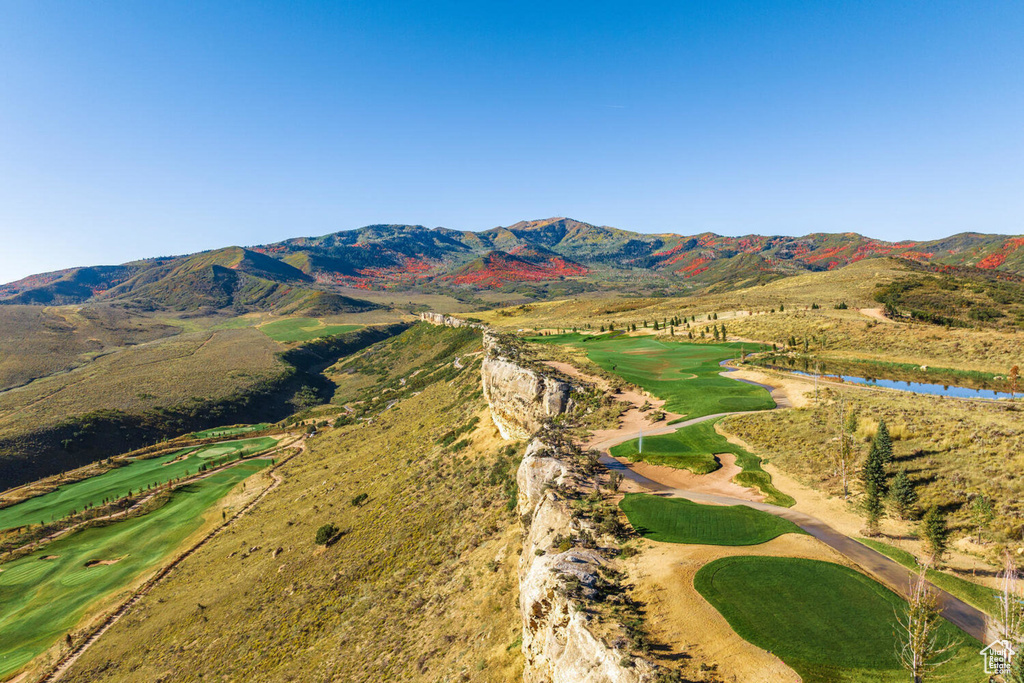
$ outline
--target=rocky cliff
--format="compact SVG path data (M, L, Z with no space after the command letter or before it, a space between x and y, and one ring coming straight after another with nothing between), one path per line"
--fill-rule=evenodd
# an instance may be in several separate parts
M547 421L570 411L573 405L572 394L575 385L524 365L516 361L510 349L506 348L499 337L489 332L485 332L484 339L485 357L482 364L481 375L484 396L490 406L492 419L498 428L503 438L511 440L525 440L536 434Z
M519 490L519 511L524 521L524 541L520 564L520 608L523 620L524 682L529 683L638 683L654 679L653 667L643 659L630 657L626 650L606 643L591 631L593 615L567 594L569 583L578 586L584 600L596 595L602 581L600 569L610 563L606 554L597 548L572 547L562 552L555 551L556 539L575 538L596 532L585 521L573 519L568 498L559 491L581 490L582 484L573 471L571 462L559 456L553 449L536 438L529 446L517 474Z
M645 683L654 679L655 666L625 650L627 642L620 637L610 644L606 635L617 630L604 622L605 637L596 635L598 610L584 606L598 604L609 583L602 576L613 561L614 552L582 539L600 539L602 535L592 520L574 514L571 503L594 487L577 468L579 449L544 442L537 434L556 417L573 412L573 392L581 388L541 366L534 366L525 359L515 339L485 329L481 384L494 422L505 440L531 440L517 472L518 508L524 527L524 541L519 570L520 606L523 624L524 683ZM424 322L457 327L477 325L441 314L420 314Z

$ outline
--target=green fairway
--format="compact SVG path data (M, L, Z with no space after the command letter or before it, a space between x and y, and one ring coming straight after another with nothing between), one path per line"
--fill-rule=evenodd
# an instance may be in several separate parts
M687 419L726 412L772 409L775 405L767 389L721 376L720 362L740 355L742 346L752 350L754 345L737 343L701 344L668 341L650 336L627 336L565 334L530 338L534 342L571 345L586 350L588 357L606 370L618 375L666 401L665 410L684 415Z
M927 578L931 583L973 606L993 616L999 616L1001 605L998 598L999 591L935 569L928 569ZM882 542L870 539L858 538L859 542L898 562L908 568L915 570L919 568L916 558L910 553Z
M184 449L156 458L133 460L127 465L90 478L61 487L51 492L0 510L0 530L61 519L73 510L80 511L88 504L100 504L105 500L115 500L124 496L130 491L136 492L153 484L161 484L184 475L197 473L200 465L214 466L273 447L278 442L269 436Z
M771 478L761 467L760 460L757 456L729 441L715 430L716 420L709 420L682 428L670 434L643 437L643 452L639 453L639 439L634 439L612 447L609 452L616 457L623 457L633 461L643 461L689 470L697 474L705 474L718 470L720 465L713 455L723 453L736 454L736 463L743 470L733 478L740 485L758 488L766 497L766 502L787 507L796 503L791 497L777 490L771 483Z
M119 589L167 556L201 525L204 512L239 482L269 464L266 460L244 462L188 485L173 493L169 502L151 513L105 526L86 529L54 541L42 550L0 566L0 676L10 673L46 649L73 627L95 601ZM97 564L93 561L116 561L111 564Z
M619 504L635 530L647 538L657 541L675 543L740 546L761 544L786 533L804 534L802 530L790 521L744 506L724 506L704 505L680 498L665 498L648 494L627 493Z
M363 325L345 324L328 324L319 319L303 317L285 319L261 325L258 329L272 339L279 342L286 342L306 341L322 337L336 335L360 329Z
M778 557L740 557L718 559L701 568L694 580L694 586L724 617L739 635L753 644L778 656L801 675L805 683L841 681L908 681L906 672L900 671L896 651L897 614L905 603L900 597L866 576L844 566L814 560ZM976 654L982 645L944 621L941 637L957 639L960 643L955 659L939 671L953 681L979 681L980 665Z
M238 436L256 431L261 431L273 426L269 423L258 423L260 424L231 427L214 428L193 433L191 436L197 439L202 439Z

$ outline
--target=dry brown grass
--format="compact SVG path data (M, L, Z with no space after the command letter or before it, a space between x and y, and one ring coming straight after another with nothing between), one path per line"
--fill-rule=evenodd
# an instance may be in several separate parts
M521 532L504 488L491 474L501 442L478 400L464 398L479 382L478 367L473 365L449 382L438 382L364 423L330 431L311 440L309 450L281 469L286 481L235 527L192 558L92 647L70 672L68 681L115 681L209 679L261 681L294 680L380 681L518 681L522 671L516 571ZM482 418L468 446L456 452L437 444L444 432L475 415ZM345 532L336 543L322 550L313 543L316 528L330 521ZM359 492L370 497L358 508L349 502Z

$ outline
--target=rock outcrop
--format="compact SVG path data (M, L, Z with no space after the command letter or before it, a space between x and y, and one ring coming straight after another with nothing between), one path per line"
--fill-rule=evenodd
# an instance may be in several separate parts
M523 622L524 682L529 683L639 683L653 679L653 669L645 660L634 658L627 669L620 663L628 653L606 644L590 631L588 613L581 610L564 593L565 578L572 577L578 581L584 593L592 591L599 581L598 568L608 560L597 550L574 548L558 553L549 552L558 536L572 537L579 533L567 502L556 492L562 487L574 487L576 483L570 467L540 440L535 439L529 446L517 473L519 492L519 511L526 524L519 572L520 606Z
M610 561L602 551L575 546L557 553L556 538L576 539L584 532L598 536L595 529L580 527L588 523L574 518L566 492L581 491L584 486L571 461L555 448L534 437L547 422L574 409L573 391L580 388L553 372L524 363L510 339L484 328L484 358L481 371L484 396L489 404L491 417L505 440L531 440L517 472L518 510L524 525L524 540L519 569L520 606L523 622L524 683L646 683L654 679L654 667L648 662L601 640L590 627L591 613L581 609L566 590L567 580L578 586L584 598L595 594L601 581L599 568ZM425 313L420 316L425 322L455 327L482 326L439 314Z
M547 421L571 410L573 385L569 383L522 365L507 357L498 339L490 333L484 333L485 358L482 363L481 376L484 396L490 406L491 417L504 439L512 440L525 440L536 434Z
M450 327L466 327L484 330L486 327L484 324L467 321L459 318L435 312L421 312L419 318L424 321L436 325Z

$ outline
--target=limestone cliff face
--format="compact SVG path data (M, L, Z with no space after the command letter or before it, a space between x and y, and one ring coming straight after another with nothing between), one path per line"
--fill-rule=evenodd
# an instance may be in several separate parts
M523 366L504 356L499 342L490 333L485 333L485 355L481 370L483 393L490 406L492 418L504 439L519 440L528 439L538 432L546 421L569 411L572 407L572 384Z
M517 473L518 509L524 524L524 540L519 570L520 606L523 623L524 683L647 683L654 678L654 667L641 658L632 657L627 668L620 663L628 653L594 635L587 613L565 593L566 579L576 579L584 595L593 593L600 580L598 568L610 561L598 550L575 547L560 553L553 549L555 537L577 538L584 530L597 537L597 530L580 526L589 522L574 519L565 491L581 490L582 484L569 461L535 436L545 422L573 409L573 384L540 369L529 367L518 360L516 350L496 333L484 329L483 392L489 404L491 417L505 440L531 440ZM441 314L421 314L422 319L433 324L460 327L472 324Z
M586 593L598 583L598 568L607 561L598 551L578 548L559 553L549 552L556 536L574 536L580 531L572 518L568 504L557 492L559 487L576 485L571 469L539 440L534 440L529 446L517 473L519 489L519 512L527 522L520 564L520 606L523 622L524 682L529 683L638 683L653 680L653 668L642 659L634 658L629 669L619 663L627 653L605 643L590 632L587 613L578 609L562 590L566 577L576 577Z

